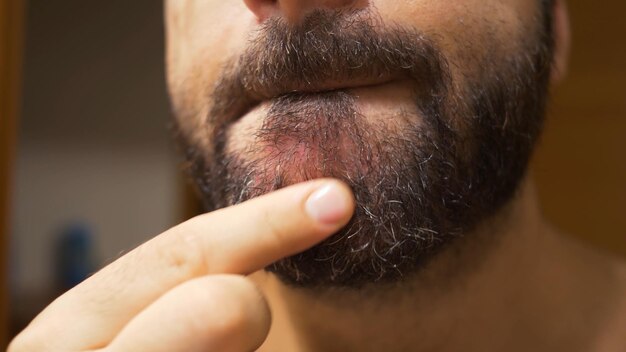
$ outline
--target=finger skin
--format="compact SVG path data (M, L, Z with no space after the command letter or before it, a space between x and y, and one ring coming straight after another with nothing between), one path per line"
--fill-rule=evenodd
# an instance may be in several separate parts
M21 351L20 346L36 346L38 342L46 346L60 346L61 350L74 350L95 349L105 347L131 319L166 292L188 280L210 274L226 273L244 275L260 269L281 258L298 253L319 242L346 224L352 215L354 208L354 201L348 187L336 180L317 180L288 187L235 206L199 216L177 226L145 243L114 262L59 298L43 311L13 343L11 351ZM315 221L304 212L306 199L315 191L327 184L335 185L348 206L336 223L325 224ZM67 321L72 321L72 329L67 329Z
M139 351L169 352L174 351L205 351L246 352L256 350L264 341L269 331L271 319L269 308L261 293L251 281L242 276L230 275L212 275L187 281L166 293L132 320L105 350L106 352Z

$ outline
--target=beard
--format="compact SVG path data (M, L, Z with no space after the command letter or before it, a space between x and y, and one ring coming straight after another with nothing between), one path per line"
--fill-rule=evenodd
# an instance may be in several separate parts
M517 43L515 52L502 52L495 38L476 38L493 45L493 55L487 59L469 59L462 81L452 77L449 62L432 39L415 29L383 26L367 12L318 10L311 13L297 26L290 26L275 17L267 20L246 51L226 68L211 97L213 104L207 117L208 147L200 148L183 136L182 140L191 173L208 211L236 204L294 183L322 177L333 177L344 181L353 189L357 209L348 225L323 242L302 253L280 260L267 268L287 284L306 288L323 287L357 288L373 283L393 283L418 272L446 248L492 217L511 200L523 178L543 121L552 54L551 23L547 15ZM411 82L412 107L393 114L393 119L368 119L360 109L358 96L350 89L323 91L308 89L316 82L355 80L379 76L401 77ZM251 133L252 141L243 148L235 148L233 128L239 117L266 98L269 106L260 126Z

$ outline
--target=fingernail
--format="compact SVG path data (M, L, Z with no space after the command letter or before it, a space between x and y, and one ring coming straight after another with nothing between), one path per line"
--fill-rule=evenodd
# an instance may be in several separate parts
M345 218L346 214L349 210L350 206L350 199L346 196L345 191L340 190L340 185L335 182L332 182L321 187L310 195L305 204L305 210L312 218L322 223L329 224L335 224Z

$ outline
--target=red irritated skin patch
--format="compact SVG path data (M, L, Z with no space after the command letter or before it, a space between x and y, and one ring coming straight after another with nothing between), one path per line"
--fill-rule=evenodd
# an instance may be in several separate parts
M254 162L257 173L250 181L255 185L279 184L286 185L322 177L336 177L348 180L365 177L377 161L380 148L384 148L387 136L401 136L408 123L414 126L422 124L412 99L414 93L406 82L396 81L374 86L310 93L289 93L264 102L234 124L229 132L227 152L242 156L246 162Z
M281 184L291 184L315 178L326 177L344 177L349 178L367 173L368 165L372 160L372 155L361 155L361 151L367 150L359 146L365 141L362 128L364 121L355 121L363 118L356 110L354 97L342 91L331 91L322 93L292 94L279 97L273 102L261 127L255 135L255 143L259 149L259 155L265 164L263 169L275 175L266 174L265 177L278 177Z

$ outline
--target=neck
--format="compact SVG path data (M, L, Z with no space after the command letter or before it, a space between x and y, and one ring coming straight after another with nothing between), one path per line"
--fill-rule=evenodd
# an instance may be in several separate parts
M563 248L565 239L553 232L540 216L533 187L528 181L514 200L493 223L476 233L468 234L436 259L420 273L392 287L378 287L355 291L312 291L287 287L270 274L256 273L254 279L264 292L272 309L274 323L263 349L281 351L360 351L401 350L421 351L448 350L478 351L493 350L512 350L510 346L517 346L520 351L535 350L537 345L546 346L546 350L563 350L563 336L569 336L574 323L581 321L581 334L565 342L573 351L583 347L578 339L585 339L585 324L597 314L598 307L586 309L588 298L597 295L598 286L607 286L606 277L597 277L598 271L585 267L574 252ZM591 286L588 279L581 280L581 274L594 281ZM571 268L580 262L580 270Z

